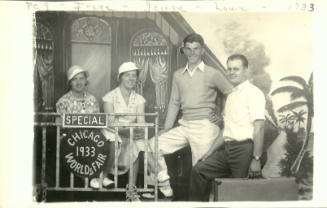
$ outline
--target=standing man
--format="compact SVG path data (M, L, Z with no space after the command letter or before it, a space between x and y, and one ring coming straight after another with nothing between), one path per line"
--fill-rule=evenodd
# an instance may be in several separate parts
M207 152L217 137L220 131L219 127L209 121L210 115L216 107L215 102L218 90L225 94L230 93L233 87L228 81L226 77L218 70L204 64L201 57L204 53L204 41L200 34L189 34L183 41L183 46L179 52L185 55L188 61L186 66L177 70L173 75L171 95L166 118L163 130L159 134L158 142L159 152L159 173L158 175L159 185L169 181L169 177L167 171L167 167L164 160L163 155L172 153L190 144L192 154L192 165L196 164L199 159ZM173 128L178 113L181 108L183 116L178 122L180 126ZM165 196L173 195L169 185L168 186L166 195L161 188L161 190Z
M227 68L229 80L235 87L232 93L228 95L225 106L224 125L224 130L214 142L210 149L192 169L191 177L190 198L191 201L208 201L209 197L209 183L215 178L225 177L230 175L234 178L238 178L251 177L255 177L261 175L261 167L260 158L262 154L263 144L265 112L265 99L264 94L247 80L248 66L248 61L244 55L236 54L229 57L227 61Z

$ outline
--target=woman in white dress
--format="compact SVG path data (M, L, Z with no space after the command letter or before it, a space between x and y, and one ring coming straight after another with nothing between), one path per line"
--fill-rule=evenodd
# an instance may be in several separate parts
M109 92L103 97L104 105L104 113L132 113L143 114L146 100L142 96L136 93L134 89L137 83L139 74L139 70L133 62L124 62L119 68L118 80L120 83L118 87ZM144 137L144 133L143 129L135 129L134 138L133 137L134 144L132 150L129 142L129 128L120 128L118 132L119 134L118 139L119 143L118 170L118 174L125 174L129 169L129 150L133 151L133 179L132 184L136 184L138 169L138 156L140 151L144 151L145 147ZM115 138L115 131L112 129L106 129L102 131L104 135L110 142L110 155L103 173L104 174L103 185L106 186L111 186L115 183L106 176L110 173L114 174L114 168ZM120 123L145 123L145 119L144 116L109 116L109 123L115 124ZM172 196L172 192L168 179L168 183L165 183L165 187L160 188L165 196ZM99 188L100 184L99 185L100 180L97 178L93 178L90 183L91 187L95 188ZM153 167L153 160L149 159L150 167Z

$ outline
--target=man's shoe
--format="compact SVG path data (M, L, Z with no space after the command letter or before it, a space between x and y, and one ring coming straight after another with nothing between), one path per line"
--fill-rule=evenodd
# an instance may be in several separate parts
M173 196L173 190L169 187L160 187L159 189L162 195L166 198L172 198ZM155 198L154 193L144 193L140 196L142 196L142 198L147 199L153 199ZM160 193L159 196L160 198Z
M167 172L168 171L162 171L158 173L158 179L159 183L165 182L165 181L169 180L170 177L169 176Z
M162 171L158 173L158 179L159 183L158 184L160 192L167 198L169 198L173 196L173 191L170 185L169 178L170 178L168 174L167 175L167 171Z
M170 185L170 184L169 180L167 180L163 182L159 182L159 184L158 184L160 192L167 198L169 198L173 196L173 191Z
M158 193L162 192L160 193L166 198L172 198L173 196L173 192L171 188L159 188L160 192ZM153 199L155 198L154 193L144 193L140 196L142 196L142 198L146 199L150 200L148 199ZM159 193L158 197L159 195L159 198L161 198Z
M106 177L103 179L103 186L109 188L114 186L114 181L113 181L110 179Z
M141 195L136 194L138 195L135 195L133 199L132 200L132 201L136 202L140 201L139 202L141 201L140 196Z
M159 189L162 194L167 198L169 198L173 196L173 191L171 187L169 186L162 186L164 187L160 187Z
M154 199L155 198L153 193L144 193L140 196L142 196L142 198L147 199Z

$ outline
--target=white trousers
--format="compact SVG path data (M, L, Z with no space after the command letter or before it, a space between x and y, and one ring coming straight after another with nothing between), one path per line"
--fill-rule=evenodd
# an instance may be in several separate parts
M218 136L220 128L206 119L200 120L194 120L190 121L181 119L177 122L179 122L180 126L174 128L164 133L158 137L158 142L159 158L158 160L160 172L163 171L167 171L167 167L163 155L173 153L178 150L186 146L186 145L190 145L192 154L192 165L194 166L197 162L209 149L215 140ZM152 137L150 144L152 152L154 150L154 140Z

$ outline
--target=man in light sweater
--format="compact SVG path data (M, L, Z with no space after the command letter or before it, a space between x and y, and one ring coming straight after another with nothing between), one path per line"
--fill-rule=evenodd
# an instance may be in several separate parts
M263 149L263 144L265 112L265 98L261 90L252 84L247 80L248 68L248 62L245 56L240 54L236 54L228 57L227 64L228 78L235 87L232 92L228 95L225 106L224 113L224 129L212 145L209 150L192 169L191 178L190 194L189 197L191 201L208 201L209 197L209 184L214 178L231 177L235 178L256 177L261 175L261 164L260 159Z
M180 51L185 55L188 61L186 66L179 69L173 74L171 95L166 118L163 130L159 132L158 144L159 152L159 172L158 176L159 184L168 181L169 177L167 171L167 167L163 155L172 153L190 144L192 154L192 165L196 164L201 157L207 152L217 137L220 131L219 127L209 121L210 115L216 107L216 98L218 90L225 94L230 93L233 87L224 75L218 70L204 64L201 57L204 53L204 42L202 37L198 34L189 34L183 41L183 46ZM178 122L180 126L173 128L177 116L180 109L182 110L182 117ZM172 195L171 189L167 189L165 196Z

